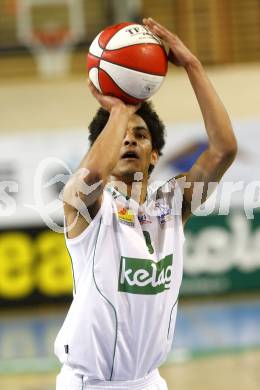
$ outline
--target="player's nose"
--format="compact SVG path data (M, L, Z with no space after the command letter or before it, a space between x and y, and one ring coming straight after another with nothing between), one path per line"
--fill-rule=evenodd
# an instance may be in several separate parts
M135 146L137 145L136 139L133 133L128 131L125 136L124 141L124 146L132 145Z

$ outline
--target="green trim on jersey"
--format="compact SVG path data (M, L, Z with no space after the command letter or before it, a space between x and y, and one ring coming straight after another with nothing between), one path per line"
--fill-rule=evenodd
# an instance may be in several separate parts
M97 289L100 294L105 300L112 308L114 312L116 321L116 331L114 347L113 355L113 359L112 363L111 372L109 380L111 381L112 379L114 367L115 354L117 341L118 333L118 321L117 314L116 310L114 306L108 299L100 290L97 284L95 277L94 269L95 259L96 248L100 230L101 225L102 221L102 216L100 219L98 230L97 237L94 249L93 258L93 265L92 270L93 278L95 285Z
M169 322L167 335L167 339L169 338L170 328L171 327L172 315L173 310L176 305L178 301L179 296L178 296L171 310Z
M71 255L67 246L66 239L64 239L66 248L70 258L71 266L72 270L73 284L73 289L75 295L76 293L76 286L75 275L74 270L73 263Z

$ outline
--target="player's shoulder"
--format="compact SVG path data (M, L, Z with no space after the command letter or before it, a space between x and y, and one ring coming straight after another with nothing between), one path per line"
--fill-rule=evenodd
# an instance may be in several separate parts
M180 208L180 205L183 205L183 191L184 185L183 185L186 180L186 173L183 173L176 176L172 177L167 180L155 183L150 187L150 197L149 195L150 200L159 201L166 203L172 202L172 199Z
M168 192L166 193L172 192L174 191L177 183L176 182L176 177L171 177L170 179L164 180L155 181L149 184L148 189L148 194L151 196L156 194L156 197L160 197L161 194Z

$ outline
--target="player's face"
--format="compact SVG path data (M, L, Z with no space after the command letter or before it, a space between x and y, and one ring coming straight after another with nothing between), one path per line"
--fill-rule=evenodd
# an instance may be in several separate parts
M135 114L129 120L127 129L126 134L121 147L119 158L118 162L113 171L112 174L118 178L129 178L133 177L134 173L138 172L142 172L144 176L147 175L150 164L155 165L158 159L158 155L156 151L152 149L152 140L150 132L144 120L139 116Z

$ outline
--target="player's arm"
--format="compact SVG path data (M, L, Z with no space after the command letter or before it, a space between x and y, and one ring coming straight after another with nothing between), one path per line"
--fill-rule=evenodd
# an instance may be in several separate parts
M144 23L157 35L166 42L170 49L169 56L169 60L177 66L182 66L186 71L198 101L202 114L208 137L208 148L202 153L189 172L182 175L191 186L184 189L183 216L184 223L188 219L191 213L191 202L196 193L194 190L194 183L199 182L204 183L204 189L200 203L204 203L208 195L207 193L208 183L213 182L219 182L221 178L233 161L237 152L237 145L230 120L226 110L216 92L199 60L194 56L178 37L162 26L150 18L144 19Z
M93 95L98 101L103 108L110 112L110 116L106 125L82 161L79 168L71 177L65 187L63 195L65 217L68 230L68 237L72 238L76 237L86 229L90 221L89 216L93 219L101 206L103 190L113 169L117 162L120 154L120 150L126 132L128 121L131 115L137 110L139 106L133 106L124 104L121 100L110 96L104 96L98 92L92 83L89 83L89 87Z

